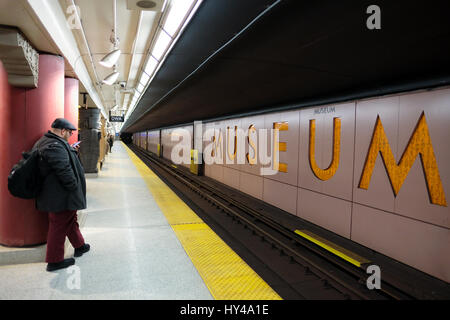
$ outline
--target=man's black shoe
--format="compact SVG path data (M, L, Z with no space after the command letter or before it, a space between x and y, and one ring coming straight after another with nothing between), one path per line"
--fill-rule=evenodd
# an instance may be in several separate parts
M88 244L84 244L84 245L78 248L75 248L74 256L77 257L83 256L82 255L90 250L90 245Z
M53 271L71 266L71 265L75 264L75 259L71 258L67 258L69 259L64 259L63 261L56 263L48 263L47 267L47 271Z

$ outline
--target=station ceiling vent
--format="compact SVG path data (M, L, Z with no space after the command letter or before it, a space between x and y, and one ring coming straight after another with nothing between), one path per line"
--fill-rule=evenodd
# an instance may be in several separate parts
M127 9L130 10L150 11L154 11L158 12L162 11L163 8L166 0L127 0Z

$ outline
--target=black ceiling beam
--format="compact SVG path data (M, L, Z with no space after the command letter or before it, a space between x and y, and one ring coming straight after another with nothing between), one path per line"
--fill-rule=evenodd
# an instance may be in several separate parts
M325 101L338 101L351 97L382 94L447 84L450 74L450 26L447 15L450 10L450 1L417 2L401 1L377 1L381 11L381 30L369 30L365 22L369 16L365 11L373 1L335 1L310 1L286 0L279 3L219 52L205 65L167 94L174 86L159 87L164 98L155 104L144 100L138 122L131 123L127 130L133 132L193 121L229 116L239 113L258 112L284 106L304 106ZM200 10L192 23L197 23L194 29L185 30L186 41L192 41L207 25L202 25L205 12ZM166 65L168 75L182 63L175 54L174 61ZM219 14L214 8L215 1L205 1L210 5L208 18Z

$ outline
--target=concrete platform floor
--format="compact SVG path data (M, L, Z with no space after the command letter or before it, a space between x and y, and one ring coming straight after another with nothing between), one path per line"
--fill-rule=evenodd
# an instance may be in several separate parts
M0 266L0 299L93 299L143 299L166 300L178 299L195 300L199 299L206 300L212 299L211 295L153 198L121 143L117 141L97 177L87 177L88 208L83 213L85 222L80 228L87 243L91 244L91 251L76 260L75 266L53 272L46 272L46 262L14 264ZM73 257L73 248L69 245L65 257Z

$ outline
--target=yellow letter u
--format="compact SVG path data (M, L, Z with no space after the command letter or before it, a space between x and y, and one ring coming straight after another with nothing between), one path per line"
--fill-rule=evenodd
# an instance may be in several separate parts
M340 118L334 118L333 149L333 154L331 163L329 167L325 169L319 168L316 162L315 157L315 119L310 120L309 150L309 160L311 168L316 177L321 180L325 181L333 177L337 170L339 165L340 151L340 140L341 126L341 122Z

